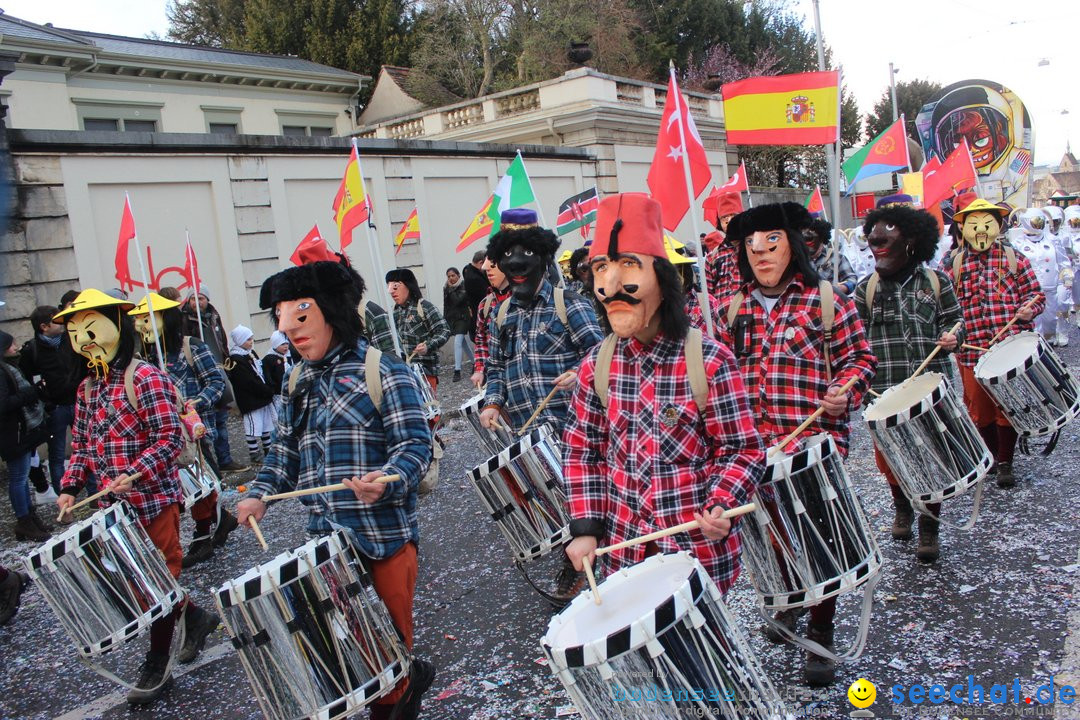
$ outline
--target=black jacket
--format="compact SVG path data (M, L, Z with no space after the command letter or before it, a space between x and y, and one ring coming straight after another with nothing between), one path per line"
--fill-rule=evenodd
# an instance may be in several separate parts
M483 271L476 268L472 264L468 264L463 268L462 275L471 315L474 319L477 315L478 306L486 296L490 286L486 275Z
M38 388L42 398L47 405L71 405L75 403L79 380L74 371L76 356L67 338L63 337L58 347L53 347L36 336L23 345L20 352L19 367L25 377L33 384L35 376L40 378Z
M36 432L28 432L22 411L24 407L41 402L36 389L31 386L19 391L11 374L21 372L14 365L0 358L0 435L0 458L6 461L22 456L47 438L39 436L40 430L35 427Z
M266 384L280 392L283 384L285 363L284 358L274 352L268 352L262 359L262 368Z
M451 335L468 334L472 328L472 319L475 315L470 309L467 292L463 282L456 287L444 286L444 304L443 313L446 321L450 328Z
M228 376L233 386L236 403L241 413L249 413L269 405L278 392L278 388L273 387L260 378L254 366L256 360L254 356L249 354L241 355L231 354L227 366Z

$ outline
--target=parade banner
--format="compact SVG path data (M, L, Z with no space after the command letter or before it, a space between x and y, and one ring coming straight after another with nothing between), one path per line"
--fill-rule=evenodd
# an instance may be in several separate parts
M1028 206L1033 146L1032 122L1024 105L1013 91L996 82L978 79L971 79L950 84L924 105L916 119L916 126L927 160L935 158L943 162L963 140L967 140L978 179L978 195L993 203L1004 202L1015 208Z
M406 239L416 239L418 242L420 238L420 231L418 217L418 209L415 207L402 226L395 238L395 255L399 252Z
M835 142L839 136L839 71L823 71L817 72L751 78L723 85L722 90L728 143L736 145L823 145Z
M672 71L670 78L654 154L647 178L647 182L651 195L661 204L664 228L673 231L686 214L691 204L707 187L712 175L702 140ZM684 153L689 162L691 190L687 185L683 163Z
M848 184L849 195L859 181L877 175L896 172L910 167L910 161L907 140L904 130L904 116L902 116L872 141L843 162L842 169Z

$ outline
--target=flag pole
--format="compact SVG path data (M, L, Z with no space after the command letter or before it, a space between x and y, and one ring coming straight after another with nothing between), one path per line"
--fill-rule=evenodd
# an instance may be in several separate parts
M200 340L205 343L204 331L201 320L201 308L198 297L199 295L199 286L195 277L195 269L194 254L190 242L190 237L189 230L185 228L187 258L192 274L189 280L193 289L193 296L195 300L195 306Z
M542 227L547 228L547 224L542 211L542 205L536 193L532 182L520 150L519 148L516 153L517 157L521 160L521 164L535 200L539 222Z
M155 346L158 357L158 365L161 370L165 371L165 362L157 320L154 314L153 302L151 295L152 291L149 283L146 263L143 258L136 228L133 236L138 260L147 296L147 307L152 330L155 336ZM128 193L125 191L125 199L133 221L133 227L138 228L134 224L134 214Z
M682 112L689 114L689 106L682 106L681 92L675 78L675 67L673 61L669 59L669 72L672 86L675 90L675 98L668 97L666 102L675 102L677 110L680 114L678 123L684 176L688 198L689 212L692 224L694 241L700 243L700 232L695 204L696 198L693 188L688 152L684 128L688 122L687 118L682 116ZM710 299L707 288L704 258L704 247L701 247L695 261L699 275L700 286L699 291L700 301L706 325L707 333L711 338L715 336Z
M829 176L830 190L830 203L834 218L838 223L840 214L839 181L839 175L841 144L840 132L841 126L841 92L842 82L838 77L837 94L837 137L836 141L825 146L827 170ZM816 40L816 45L819 71L825 72L826 68L820 18L819 0L812 0ZM838 232L834 225L830 240L833 244L835 256L833 266L833 283L838 284L839 258L836 249L838 245L836 241Z
M368 203L368 215L366 224L369 242L369 248L373 270L376 274L376 295L386 310L393 340L395 351L401 359L405 358L400 342L394 316L394 304L386 288L385 273L378 247L378 239L375 226L372 220L373 208L370 203L360 162L356 138L352 137L352 147L357 156L357 168L365 203ZM361 312L360 307L356 311Z

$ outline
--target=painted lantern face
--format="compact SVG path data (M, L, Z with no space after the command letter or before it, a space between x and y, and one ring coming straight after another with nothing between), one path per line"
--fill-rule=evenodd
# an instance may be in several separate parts
M310 361L318 361L324 358L332 346L334 335L332 326L328 324L321 310L313 298L300 298L294 300L277 302L275 310L278 320L278 329L285 334L291 344L304 359Z
M604 306L612 331L621 338L650 336L656 333L648 331L657 319L657 311L661 302L662 294L654 267L653 257L634 253L623 253L612 259L602 254L591 259L595 295Z

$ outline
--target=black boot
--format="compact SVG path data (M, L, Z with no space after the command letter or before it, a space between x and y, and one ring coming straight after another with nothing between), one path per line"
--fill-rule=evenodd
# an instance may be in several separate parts
M43 542L51 538L50 533L42 529L34 522L32 514L27 515L17 518L14 527L14 533L17 540L26 540L34 542Z
M436 671L435 664L424 660L414 659L410 673L409 685L405 694L399 702L401 706L400 720L417 720L421 707L422 695L432 686Z
M0 626L4 625L12 619L17 611L22 593L29 581L29 577L25 574L15 570L11 570L4 581L0 583Z
M166 671L168 664L168 656L151 653L148 653L144 662L140 668L140 676L134 689L130 690L127 696L127 703L134 705L141 705L151 703L164 693L172 681L171 676L166 676Z
M31 507L30 516L35 526L43 532L50 533L54 529L45 520L38 515L35 508Z
M219 625L219 620L217 616L194 605L189 603L185 616L185 642L178 655L177 660L182 663L189 663L195 660L205 645L206 639Z
M812 687L824 687L832 684L835 679L835 663L833 659L817 655L808 650L806 654L806 662L804 670L804 681ZM808 627L807 639L817 642L831 652L833 651L833 626L818 626L811 623Z
M193 540L183 558L182 563L182 568L189 568L199 563L209 559L213 553L212 536L205 536L200 538Z
M558 600L569 602L581 591L585 581L585 573L576 571L568 557L563 552L563 562L556 579L556 583L551 595Z
M792 633L795 634L797 624L799 619L807 612L807 608L797 608L778 611L774 616L774 620ZM764 635L771 642L777 644L781 644L789 642L788 638L772 625L766 625L764 628Z
M940 556L939 539L939 521L927 515L920 514L918 523L919 531L919 542L916 552L918 560L928 563L934 563ZM940 503L935 506L927 506L936 514L940 508Z
M213 536L212 543L214 547L220 547L225 545L228 539L229 534L238 527L238 523L235 517L226 510L222 510L220 519Z
M997 478L996 482L999 488L1011 488L1015 486L1015 476L1014 476L1011 462L999 462L997 466Z
M902 489L898 486L890 485L895 512L894 522L891 529L891 534L894 539L905 540L912 538L912 525L914 518L914 512L910 501L904 494Z

